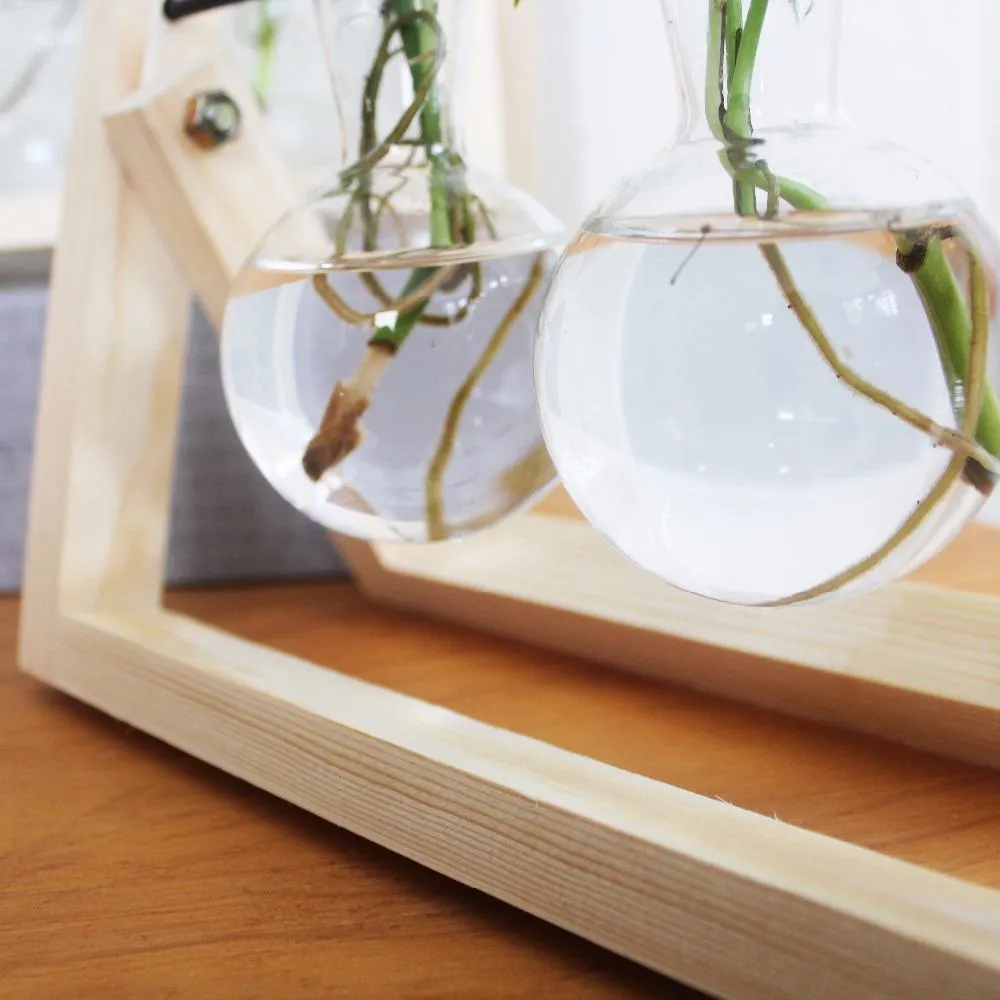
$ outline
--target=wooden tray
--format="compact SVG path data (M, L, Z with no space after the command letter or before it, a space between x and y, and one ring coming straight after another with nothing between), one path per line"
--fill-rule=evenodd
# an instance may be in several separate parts
M559 489L527 517L500 527L471 543L437 546L433 550L389 545L363 546L342 538L338 543L363 589L381 601L579 655L589 659L808 718L878 735L917 747L996 766L1000 760L1000 534L991 526L973 523L954 544L907 582L840 603L774 611L726 607L681 594L625 561L586 524L564 492Z
M323 648L320 665L503 730L524 735L553 746L750 812L995 890L1000 887L1000 772L899 747L878 739L802 721L669 684L614 673L568 656L386 608L360 597L348 584L319 584L290 587L170 594L168 607L192 614L250 641L278 640L282 653L312 657ZM783 990L743 983L726 995L809 998L836 994L823 983L839 946L832 922L815 941L797 936L782 947L801 947L816 965ZM854 984L839 996L965 997L960 990L926 988L892 991L889 968L873 977L870 995ZM677 936L677 928L657 925L658 907L632 915L652 935ZM767 933L750 912L730 914L750 939ZM756 957L745 958L747 977L771 955L765 941ZM701 951L701 929L680 931L684 944ZM858 891L849 877L844 891ZM559 868L554 879L571 878ZM712 839L725 838L721 826ZM710 976L695 980L709 986Z

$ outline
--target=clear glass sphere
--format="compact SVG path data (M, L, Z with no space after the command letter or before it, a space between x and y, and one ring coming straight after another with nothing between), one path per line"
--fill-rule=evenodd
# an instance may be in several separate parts
M534 501L555 476L542 440L532 381L533 337L544 289L563 232L556 220L518 190L470 168L462 176L477 200L478 230L466 246L431 248L428 165L407 165L413 155L404 151L396 162L372 173L370 205L387 204L380 195L391 195L391 210L358 225L358 204L337 185L314 196L279 222L266 236L235 283L221 334L221 361L227 404L242 442L264 476L295 508L335 532L365 539L425 542L458 537L486 526ZM421 303L420 317L395 351L373 340L374 330L400 328L415 282Z
M953 379L924 301L928 281L953 281L951 304L973 316L973 268L987 291L988 358L983 410L997 417L996 245L971 204L961 199L920 202L913 190L948 191L922 164L915 174L905 158L868 145L852 151L839 135L819 135L810 140L778 139L760 147L776 174L806 178L841 206L822 211L784 211L774 220L732 213L732 188L714 141L688 144L622 185L588 220L560 261L543 313L536 353L536 380L545 437L563 483L586 517L625 555L680 589L722 601L750 605L797 603L862 591L907 573L939 551L978 510L992 489L996 462L992 455L960 459L945 439L963 425L962 401L971 384L963 371ZM939 255L922 271L897 258L901 238L918 242L929 233ZM929 423L919 427L899 414L899 401ZM851 188L858 177L868 186L858 195ZM822 337L836 360L823 353Z

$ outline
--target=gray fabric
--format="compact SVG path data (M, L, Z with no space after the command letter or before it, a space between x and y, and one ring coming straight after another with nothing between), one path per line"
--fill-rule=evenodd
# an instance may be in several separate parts
M26 506L40 357L40 329L45 300L45 286L31 284L11 289L0 288L0 434L0 591L17 589L20 582L26 521Z
M289 507L257 472L243 450L227 414L220 382L215 334L197 308L192 315L174 490L167 578L169 583L195 583L305 578L343 573L343 566L322 530ZM20 585L35 410L46 299L45 283L26 282L0 289L0 591L16 590Z

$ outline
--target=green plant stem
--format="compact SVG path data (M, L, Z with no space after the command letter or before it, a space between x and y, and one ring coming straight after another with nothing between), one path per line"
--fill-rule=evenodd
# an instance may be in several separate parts
M813 189L783 176L771 175L776 184L780 199L796 210L818 212L827 210L829 206L825 198ZM732 173L737 169L742 180L763 191L769 191L771 185L765 172L756 164L741 168L733 167L727 153L723 152L720 156L728 172ZM755 202L746 214L755 214L756 206Z
M751 0L745 23L739 36L739 49L735 59L735 66L730 79L724 126L729 135L737 139L747 140L751 138L752 132L750 109L753 77L759 44L770 0ZM732 29L727 29L727 35L732 33Z
M431 246L446 247L452 244L448 187L448 168L437 86L431 81L440 64L440 48L444 43L434 23L423 19L415 20L411 17L418 9L415 0L392 0L392 7L402 23L399 31L409 66L415 95L426 92L419 116L421 141L431 162L430 179L430 224ZM429 298L399 316L392 330L381 326L372 337L372 342L391 341L397 351L419 320L429 303ZM419 287L432 273L431 269L419 268L410 275L406 287ZM436 20L436 0L424 0L423 10Z
M427 64L419 75L419 84L415 85L413 99L389 133L376 145L364 152L359 160L341 172L341 181L345 186L368 173L389 154L393 146L404 141L407 132L434 88L436 77L444 58L443 41L436 18L427 10L412 8L406 14L387 20L385 32L366 84L362 111L364 120L374 135L376 106L371 95L377 93L385 67L395 54L391 49L392 37L397 31L401 33L418 21L430 26L438 43L425 53L425 58L420 61ZM412 4L413 0L396 0L397 3Z
M397 352L416 325L428 304L429 298L398 314L393 325L385 324L379 326L369 340L370 345L384 344L392 348L393 353ZM402 297L409 295L433 278L437 269L422 266L411 271L403 288Z
M981 445L956 431L938 424L903 401L885 392L861 377L840 359L813 310L797 287L784 255L774 243L761 243L760 249L777 281L790 308L829 367L849 388L890 412L904 422L950 448L955 453L972 459L982 464L989 463L990 457Z
M954 399L960 402L963 409L967 390L959 373L967 371L972 335L972 323L961 288L947 259L940 238L935 237L931 240L923 265L911 276L921 298L931 324ZM1000 456L1000 403L991 383L987 380L983 394L982 409L976 431L977 439L991 455ZM912 250L912 240L899 236L897 243L904 254Z
M743 0L728 0L725 12L726 20L726 43L725 41L727 79L732 80L737 69L737 54L739 49L743 27Z
M253 88L259 104L263 108L267 107L273 79L274 61L278 38L278 21L274 14L272 0L260 0L256 45L257 49L257 61L254 78Z
M420 129L421 141L431 162L430 195L431 204L430 225L432 246L445 247L452 244L448 182L450 159L442 126L439 94L436 85L430 87L420 112ZM429 22L422 20L407 24L399 29L411 74L415 93L425 89L428 72L433 72L433 55L444 42L439 34ZM401 16L414 12L416 0L393 0L397 13ZM436 19L436 0L424 0L422 9Z
M968 461L960 454L956 454L914 511L884 544L866 557L819 585L765 605L772 607L787 606L818 598L835 592L876 569L914 535L952 490L968 466ZM983 374L986 368L989 328L987 281L982 264L973 256L971 267L971 285L972 313L970 336L966 409L962 421L962 432L966 437L973 433L980 417L986 383Z
M543 256L537 255L523 288L492 335L487 345L452 399L435 452L429 465L426 488L427 492L428 541L440 541L448 536L444 505L444 476L454 450L462 417L469 400L481 378L493 362L517 321L540 286L544 278Z
M383 34L364 86L359 159L340 173L340 190L350 195L334 235L335 257L343 256L356 218L360 219L364 252L377 251L382 220L388 216L405 242L401 219L392 204L392 197L403 187L417 147L423 150L429 163L430 244L437 249L475 242L478 213L492 240L499 239L485 204L468 190L462 158L448 146L436 80L445 58L445 41L437 15L437 0L386 0L382 7ZM361 281L382 309L370 312L351 307L336 291L322 271L313 276L314 290L340 320L356 327L378 324L370 337L364 357L352 378L336 383L319 426L302 459L306 474L316 481L355 450L363 438L361 420L382 377L408 336L418 324L449 326L466 319L483 293L483 272L478 262L452 266L416 267L410 273L398 298L390 295L373 273L360 275ZM491 339L490 345L453 402L427 481L428 518L433 538L445 537L443 478L457 435L466 400L536 289L543 270L539 257L525 288ZM376 117L382 81L389 62L399 53L405 54L413 86L413 98L389 133L378 139ZM391 170L401 179L398 187L376 192L372 173L398 143L411 146L410 158ZM427 312L429 302L438 290L454 291L468 279L469 293L461 309L436 316ZM419 140L406 135L419 118ZM397 34L402 46L392 47Z
M709 0L708 48L704 108L707 123L714 137L721 142L725 138L722 125L725 112L725 104L726 30L727 0Z
M372 170L404 136L430 97L443 60L443 40L433 12L417 7L413 0L395 0L385 11L383 36L366 80L362 102L362 130L358 161L341 173L341 187L353 190L335 236L336 253L343 253L357 206L362 218L365 249L373 249L375 218L372 213ZM439 287L438 269L417 268L410 272L394 313L388 305L383 312L393 312L392 321L381 323L370 337L364 358L353 378L335 385L321 423L303 456L303 469L314 482L354 451L362 440L361 418L369 406L371 396L392 359L423 314L432 293L413 303L412 298L425 285ZM393 57L392 42L395 33L409 32L411 43L421 47L417 56L409 60L414 88L414 99L384 139L377 139L376 120L379 93L386 66ZM324 274L313 278L316 291L336 315L346 322L368 323L378 314L366 315L348 306L329 285ZM431 31L414 33L414 29L426 24Z
M730 162L736 171L734 178L734 202L737 213L741 215L756 215L756 188L752 171L761 169L756 166L746 169L749 158L748 142L752 135L750 109L753 77L759 43L768 6L768 0L751 0L745 24L738 26L729 23L735 13L732 9L727 20L725 46L727 50L726 62L729 67L727 102L722 124L724 139L729 145L727 152ZM735 44L737 51L731 49Z
M828 211L828 201L816 191L788 179L771 175L762 161L749 159L752 130L750 103L754 71L769 0L752 0L741 32L737 36L734 26L716 16L716 0L711 0L710 23L713 34L709 41L708 90L716 86L715 58L733 67L729 77L728 101L723 101L722 131L727 148L719 156L734 181L734 202L739 215L757 215L756 189L767 190L769 197L768 217L773 215L777 196L799 211ZM938 237L930 238L923 262L910 276L923 303L938 349L957 420L964 410L966 389L962 373L967 373L973 324L960 289ZM982 388L982 404L975 437L989 455L1000 458L1000 402L988 380ZM911 253L915 241L900 235L896 243L903 254ZM735 57L730 48L734 34L738 39ZM877 396L862 392L872 400L884 404ZM717 55L719 46L727 51ZM773 271L775 262L768 257Z

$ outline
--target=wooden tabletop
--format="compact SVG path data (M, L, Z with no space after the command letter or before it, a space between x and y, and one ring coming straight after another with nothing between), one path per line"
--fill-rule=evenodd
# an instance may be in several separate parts
M380 998L694 998L696 994L325 824L17 674L12 660L17 601L0 598L0 997L5 998L313 997ZM1000 774L584 664L580 661L375 607L342 582L306 585L215 590L171 595L169 605L242 635L337 669L344 663L365 679L656 778L980 883L1000 888Z
M9 998L189 998L291 997L400 998L689 998L697 994L339 830L35 683L14 669L17 600L0 597L0 997ZM184 595L173 601L187 610L277 644L294 636L296 650L329 655L328 637L317 627L325 616L362 606L346 584ZM382 622L377 637L388 657L404 652L414 668L451 669L439 656L442 641L460 661L463 643L478 640L429 625L421 657L421 624L408 620L394 642L391 617L365 609L367 625Z

